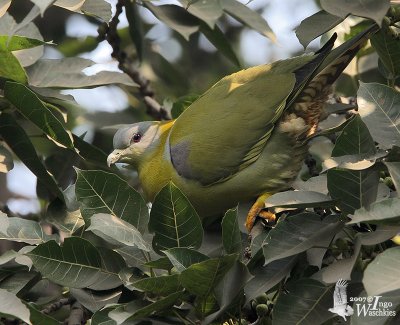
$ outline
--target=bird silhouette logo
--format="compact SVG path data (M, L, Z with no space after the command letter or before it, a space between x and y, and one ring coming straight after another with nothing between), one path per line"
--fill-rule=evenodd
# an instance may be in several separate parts
M333 296L334 304L333 308L329 308L329 311L338 315L344 318L345 322L346 320L346 316L350 316L353 315L354 311L352 307L347 304L347 281L342 279L339 279L336 284Z

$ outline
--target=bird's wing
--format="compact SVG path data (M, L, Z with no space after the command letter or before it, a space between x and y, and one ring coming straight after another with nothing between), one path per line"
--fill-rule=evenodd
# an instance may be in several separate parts
M347 292L346 294L347 282L344 280L339 280L336 284L334 292L334 308L336 308L340 306L346 306L347 304Z
M322 61L318 55L307 55L247 69L223 78L198 99L179 116L171 130L169 138L169 145L172 163L178 174L188 179L196 180L206 186L226 179L253 163L258 157L269 138L277 121L285 111L287 98L297 89L302 86L299 80L309 77ZM309 67L304 71L303 66Z
M312 101L319 96L319 92L333 83L368 38L378 27L374 25L332 51L335 35L314 55L302 56L244 70L223 78L192 104L178 118L171 129L169 140L169 146L172 163L177 173L186 178L198 181L205 186L225 180L256 161L273 131L275 125L286 109L295 109L297 101ZM313 118L305 119L310 126L315 125L320 113L319 106L316 113L308 112Z

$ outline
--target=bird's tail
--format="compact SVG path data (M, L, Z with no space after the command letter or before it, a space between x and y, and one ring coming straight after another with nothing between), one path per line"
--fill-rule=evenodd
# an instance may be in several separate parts
M354 314L354 312L353 308L349 305L346 306L346 311L349 317L350 316Z
M306 135L310 136L316 131L324 105L331 91L331 86L336 80L362 47L364 47L370 36L379 30L379 26L375 24L358 34L338 47L326 54L325 46L318 52L323 58L322 62L306 82L301 90L294 99L291 107L295 114L303 118L309 127ZM332 43L332 39L327 43Z

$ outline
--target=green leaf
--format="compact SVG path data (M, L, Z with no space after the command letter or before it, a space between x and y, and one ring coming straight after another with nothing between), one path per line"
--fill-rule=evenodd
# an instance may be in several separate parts
M239 229L238 223L238 219L237 208L231 209L226 212L224 217L222 221L222 237L224 250L228 254L236 253L240 253L242 248L242 242L241 233Z
M143 251L137 248L138 247L129 246L125 246L120 248L116 248L115 251L123 257L128 265L140 268L146 263L146 260L143 254Z
M29 310L21 300L17 298L15 294L11 293L4 289L0 289L0 315L7 317L17 318L23 321L28 324L32 324L30 321L30 314Z
M115 307L107 307L100 310L96 311L93 315L91 319L91 325L118 325L118 324L115 320L111 319L108 315Z
M380 147L384 149L388 149L395 145L400 146L400 117L398 113L400 110L400 97L399 92L387 86L376 83L363 83L361 81L357 95L358 101L359 113L365 123L368 127L375 141L378 142Z
M350 123L346 125L342 132L338 138L332 152L332 157L338 157L347 155L366 154L372 154L376 152L373 139L371 136L367 127L359 116L357 116L352 119Z
M38 324L55 325L59 325L61 324L57 320L50 316L43 313L39 310L31 303L26 306L29 308L30 314L30 319L33 325L34 324Z
M305 191L311 191L318 192L322 194L326 194L328 193L327 186L327 178L326 174L322 174L308 179L306 181L302 181L299 177L292 185L292 186L295 190L304 192Z
M274 261L267 265L252 271L254 277L246 284L245 289L246 300L248 302L264 293L269 291L289 274L298 258L297 254L292 256Z
M233 63L240 68L240 63L230 43L225 36L225 35L216 25L213 30L207 25L201 22L200 26L200 30L204 35L219 51L221 53Z
M129 25L129 34L135 46L137 55L141 62L143 58L143 35L141 19L138 9L138 6L136 2L129 2L125 4L126 15Z
M319 206L330 206L334 205L335 201L328 196L317 192L311 191L287 191L285 192L281 192L274 194L268 198L265 202L265 206L268 207L303 208Z
M359 234L361 241L362 245L376 245L386 241L394 237L399 233L400 233L400 226L398 225L390 226L392 225L378 225L375 231L368 232Z
M111 291L97 291L86 289L82 289L70 288L70 291L73 297L86 308L92 312L95 312L109 304L113 304L117 303L122 294L122 290L118 289Z
M86 15L91 16L93 16L99 18L105 22L109 22L112 17L112 11L111 4L106 1L90 0L85 0L85 1L80 9L80 11Z
M357 209L363 206L367 207L376 199L379 180L379 176L378 172L371 170L354 171L337 168L329 169L327 174L328 180L328 190L333 199L339 199L339 206L343 213L352 213ZM376 153L375 144L366 126L359 116L356 116L351 122L347 124L338 138L332 153L332 157L337 157L349 155L370 154Z
M199 99L199 95L187 95L177 99L173 104L171 111L172 118L176 118L185 111L187 107L189 107L198 97Z
M340 200L340 208L343 213L352 213L357 209L363 206L368 206L376 199L377 191L377 187L379 179L379 174L374 171L352 171L337 169L330 169L328 172L328 189L332 197Z
M8 36L12 43L14 38L18 39L18 37L23 37L34 40L34 44L39 41L43 41L43 38L39 30L36 26L32 21L39 13L37 8L32 8L32 10L18 25L14 19L7 11L3 16L0 21L0 35ZM26 49L21 49L12 53L18 60L21 65L26 67L34 63L43 55L44 51L44 46L40 45L32 48ZM17 32L18 36L14 36Z
M13 158L11 152L5 148L5 147L0 144L0 172L2 173L6 173L13 169L14 165Z
M49 203L47 210L44 220L45 221L53 225L58 229L67 234L68 237L72 235L75 231L84 225L84 221L81 214L79 207L75 207L75 206L71 209L65 205L69 203L64 203L57 199ZM74 190L74 185L71 185L65 192L66 201L68 201L69 191Z
M207 315L218 312L219 307L216 298L214 294L211 294L206 297L196 297L194 304L196 314L202 319Z
M356 108L356 105L354 104L334 103L326 103L326 105L325 110L327 115L344 113ZM350 117L345 120L349 123L354 116L355 115L351 115ZM343 122L342 126L344 124Z
M103 239L112 244L119 246L123 245L128 246L135 246L142 250L150 251L150 247L143 238L140 232L133 226L129 223L119 218L109 214L99 213L92 216L91 219L89 228L86 230L91 231Z
M126 320L127 322L131 321L135 319L146 317L159 312L170 309L179 299L181 297L183 293L181 292L175 292L148 305L135 311L131 317L130 317Z
M296 29L296 36L305 49L311 41L325 33L333 28L342 22L343 18L337 16L329 13L323 10L322 10L304 19ZM318 28L315 27L318 26Z
M189 13L197 17L201 20L205 22L210 28L214 28L217 20L222 16L223 12L220 2L221 1L211 0L194 1L188 0L178 0L186 9Z
M265 260L263 255L262 246L263 246L268 235L270 229L267 230L269 231L264 231L263 227L259 227L257 232L253 234L250 242L250 247L251 257L247 265L250 271L252 272L257 268L263 265Z
M374 224L395 224L399 221L400 217L400 198L389 198L384 200L373 203L369 208L370 209L362 208L356 210L349 224L364 222Z
M95 164L95 165L100 166L106 167L107 165L107 154L105 153L99 148L87 142L80 137L74 134L72 134L75 147L79 152L79 155L84 159Z
M322 165L323 167L323 171L336 167L341 169L356 170L363 170L367 169L371 167L376 163L378 159L385 157L388 153L382 150L372 154L364 154L346 155L338 157L331 157L323 161Z
M91 243L84 239L76 237L70 237L65 239L63 247L61 247L54 241L50 241L39 245L26 255L31 258L35 267L43 276L60 285L78 288L84 288L94 284L98 279L102 263L100 253Z
M143 4L146 8L152 12L154 16L155 16L169 27L177 32L187 40L189 40L190 35L191 35L199 30L199 20L195 17L188 13L184 8L174 5L165 5L155 6L150 2L145 1Z
M53 194L62 200L64 200L62 191L59 188L55 180L45 168L38 156L29 138L22 127L20 127L11 115L3 112L0 116L0 134L15 154L32 172L37 177L39 182L46 186Z
M81 53L90 52L96 49L99 44L96 37L92 36L88 36L84 38L68 38L63 41L57 46L57 50L66 57L71 57L80 55ZM34 90L38 92L46 88L36 89Z
M233 254L229 255L226 255L219 258L210 259L205 261L193 264L181 273L180 278L182 284L188 291L201 297L205 298L211 294L215 288L216 285L221 281L224 276L232 267L237 259L237 254Z
M148 293L152 293L158 295L166 295L182 290L181 285L179 279L179 274L174 274L172 275L162 276L145 278L134 282L130 282L130 286L131 286L138 290Z
M0 265L1 265L5 264L14 259L19 255L19 253L11 249L4 252L0 257ZM0 221L4 221L2 219L2 213L0 213Z
M356 115L351 115L350 117L340 124L334 125L336 126L326 128L322 128L322 130L318 131L309 138L311 139L321 136L325 136L329 138L329 135L332 135L341 132L347 125ZM343 106L336 107L338 111L337 113L335 112L330 113L326 110L327 115L332 114L340 114L339 112L343 113L355 108L355 106L353 105L347 104L349 105L342 104ZM338 115L334 117L328 116L327 119L329 118L332 120L336 119L340 122L344 116ZM329 104L332 109L333 112L335 110L334 105L335 104ZM350 107L352 108L347 108Z
M341 259L323 268L318 272L313 274L312 278L316 280L321 281L325 283L336 283L340 279L345 279L350 280L351 278L352 272L358 257L360 253L361 245L361 238L357 235L353 247L353 255L350 257Z
M108 316L118 324L136 324L135 319L143 318L152 314L156 314L172 307L177 300L182 296L183 292L176 292L164 298L157 300L150 304L147 300L141 299L133 300L127 304L121 305L108 312Z
M45 42L41 40L22 36L19 36L15 35L10 37L7 35L0 35L0 50L9 51L15 51L19 50L32 48L37 46L44 45L44 44L51 45L52 43Z
M14 82L6 82L4 90L5 97L16 107L23 116L37 126L47 135L58 144L72 149L73 147L72 137L65 129L63 125L53 114L48 108L37 96L34 92L24 85Z
M114 174L98 170L81 170L77 169L76 196L81 205L81 214L87 222L93 214L101 213L112 214L131 224L142 233L146 230L149 217L147 207L144 200L138 192L131 187L121 178Z
M254 30L258 32L262 35L268 37L273 41L277 40L275 35L263 17L257 12L249 8L245 5L235 0L222 0L220 1L224 11L231 16L243 24Z
M11 293L15 294L19 297L22 297L29 292L32 287L37 284L40 279L40 274L36 272L22 270L18 270L5 279L1 281L1 289L4 289Z
M75 171L73 165L77 164L79 160L77 156L76 151L72 150L68 150L64 148L57 148L53 153L47 156L44 163L48 171L53 175L60 187L64 190L71 185L71 180L74 179Z
M8 79L16 81L25 84L28 82L28 78L24 69L21 65L17 58L10 52L5 50L0 49L0 78Z
M54 235L48 235L44 233L42 228L38 222L17 217L13 217L9 218L4 213L0 211L0 222L2 225L0 229L0 239L3 239L11 241L22 242L30 244L39 244L47 241L53 239L58 238Z
M163 251L167 257L171 262L178 272L181 272L185 270L193 264L199 263L209 259L207 256L197 251L187 248L181 247L183 248L172 248L168 250Z
M161 257L161 258L144 263L143 266L156 269L165 270L169 271L174 267L170 260L166 257Z
M386 250L380 254L369 264L365 270L363 280L363 284L369 296L374 296L400 289L400 247L394 247Z
M114 251L108 248L104 247L99 247L98 252L100 253L101 261L101 267L98 276L96 280L92 285L88 286L89 289L98 290L106 290L113 289L120 286L122 282L119 276L119 272L127 267L125 262L121 255Z
M215 291L216 298L219 305L219 310L207 316L201 323L205 325L210 323L225 312L239 295L242 295L243 290L244 286L252 277L245 265L237 261L233 267L227 273L217 287Z
M27 68L27 71L30 85L35 87L60 88L65 89L88 88L98 87L102 85L117 84L121 84L129 86L138 86L126 74L112 71L102 71L94 75L88 76L81 71L95 64L90 60L77 57L71 57L73 58L53 59L43 59L37 62L33 65Z
M272 313L272 316L275 324L321 324L335 316L328 309L332 307L333 288L315 280L309 279L301 279L295 282L291 282L286 288L288 292L287 294L281 293L278 297Z
M382 63L389 73L390 79L396 79L400 74L400 45L398 39L396 39L385 30L379 30L378 32L371 36L371 44L375 49L379 56Z
M394 185L396 189L397 195L399 198L400 194L400 162L384 162L388 169Z
M334 1L326 0L321 0L321 5L323 9L332 14L345 18L350 14L358 16L373 19L380 26L382 23L383 18L387 12L390 6L390 0L382 0L378 1L374 0L355 0L351 1L345 0L338 0Z
M263 249L265 260L265 265L279 259L298 254L314 246L319 246L320 242L328 236L332 237L343 227L343 223L334 218L322 220L319 215L311 213L302 213L286 218L282 221L278 222L276 226L268 234L264 242Z
M18 252L18 256L15 257L15 262L21 265L23 265L27 267L29 269L31 269L33 264L32 265L32 260L28 257L26 255L27 252L29 252L35 248L35 246L23 246Z
M203 230L201 221L197 213L189 201L185 196L173 183L169 183L157 194L153 203L150 215L149 230L155 233L153 240L153 246L157 252L171 248L180 247L199 248L201 244L203 236Z

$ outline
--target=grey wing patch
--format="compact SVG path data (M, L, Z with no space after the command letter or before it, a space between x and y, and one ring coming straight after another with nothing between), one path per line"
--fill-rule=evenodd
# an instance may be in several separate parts
M225 180L231 176L233 176L229 174L224 174L223 170L214 171L211 175L206 175L200 174L191 168L189 162L189 158L191 143L187 140L171 146L170 147L170 155L172 164L179 175L185 178L198 181L204 186L208 186ZM220 177L215 176L216 171L219 176Z
M199 181L204 186L208 186L225 181L234 175L234 172L244 169L256 161L264 148L267 141L271 135L274 126L272 125L269 129L255 145L250 150L243 159L242 163L236 168L228 173L224 169L220 168L210 173L212 175L200 175L190 167L189 161L190 149L191 145L188 140L180 142L170 147L170 155L172 164L179 175L188 179ZM234 148L230 149L234 151Z
M189 141L183 141L179 143L172 146L170 146L170 152L172 164L179 175L189 179L195 178L194 177L192 170L189 165L188 159L189 159L190 148L190 144Z

